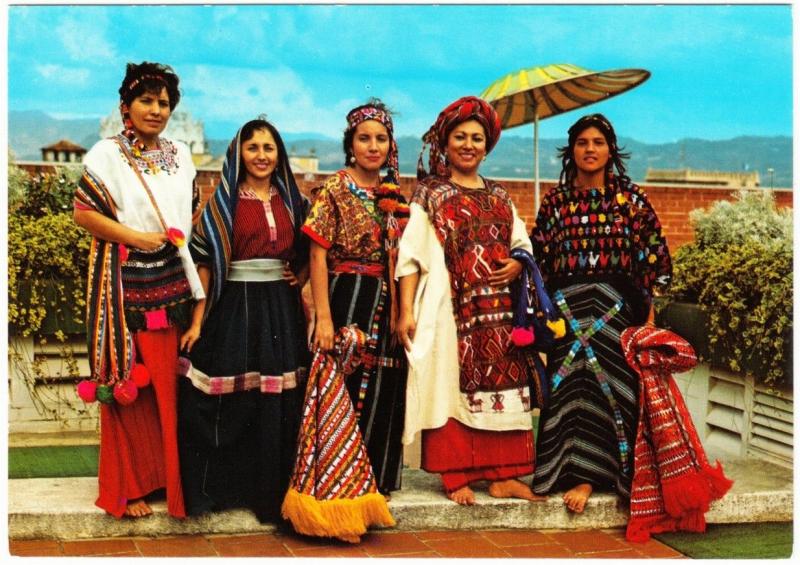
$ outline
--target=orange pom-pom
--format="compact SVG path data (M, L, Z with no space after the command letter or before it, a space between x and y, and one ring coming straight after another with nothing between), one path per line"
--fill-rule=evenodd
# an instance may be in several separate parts
M172 227L168 229L167 234L168 238L171 243L177 247L182 247L186 242L185 235L180 229Z

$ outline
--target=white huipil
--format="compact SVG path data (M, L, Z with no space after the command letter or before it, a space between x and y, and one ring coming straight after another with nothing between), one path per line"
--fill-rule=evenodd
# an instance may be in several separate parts
M84 157L83 164L94 177L102 181L114 201L118 221L127 227L144 232L164 232L154 207L135 171L114 138L107 138L96 143ZM192 232L192 187L196 172L189 149L185 144L160 138L164 145L174 144L178 153L174 156L176 167L153 174L142 173L168 228L179 228L188 242ZM191 259L187 245L182 245L178 250L194 299L203 299L204 295L194 263Z

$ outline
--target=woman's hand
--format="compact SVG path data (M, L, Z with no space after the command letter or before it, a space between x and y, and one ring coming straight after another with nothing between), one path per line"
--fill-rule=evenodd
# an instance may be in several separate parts
M283 278L292 286L297 286L301 284L298 278L289 266L285 266L283 273Z
M509 284L518 277L522 270L522 265L518 260L511 258L506 258L498 260L503 266L491 273L488 279L489 283L494 286L505 286Z
M313 346L314 350L318 347L325 351L329 351L333 349L334 341L334 333L333 324L330 318L318 318L316 321L314 335Z
M194 344L200 337L201 325L193 323L181 337L179 343L180 351L184 351L189 352Z
M168 239L166 233L160 232L137 232L132 242L132 246L143 251L154 251L163 245Z
M412 341L414 337L416 328L416 323L411 312L401 312L397 322L396 333L397 338L403 345L407 351L410 351L412 346Z

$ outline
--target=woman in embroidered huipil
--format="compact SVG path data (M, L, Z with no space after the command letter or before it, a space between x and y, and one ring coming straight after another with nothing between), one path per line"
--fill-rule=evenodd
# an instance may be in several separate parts
M380 491L385 495L401 486L403 416L405 395L406 367L402 349L393 338L397 307L393 279L398 237L407 219L408 207L399 191L397 153L390 112L381 101L374 99L367 104L355 108L348 113L343 143L346 167L328 178L324 185L314 191L312 208L303 230L310 238L310 277L315 310L314 347L330 350L333 346L334 331L343 326L355 324L369 336L364 364L349 376L346 383ZM380 170L387 167L387 175L381 180Z
M656 215L644 192L625 175L624 154L620 152L613 126L599 113L580 118L569 130L568 145L561 149L563 167L559 184L544 196L531 237L534 251L550 293L567 321L568 334L548 354L548 374L551 378L550 401L541 414L538 441L538 463L532 485L536 493L566 490L563 501L570 510L581 513L593 490L611 491L629 499L633 468L633 451L637 420L638 379L625 360L618 338L626 327L653 322L652 293L654 285L667 284L671 274L670 255Z
M139 65L129 64L119 91L124 130L120 135L99 141L84 157L84 172L76 192L74 219L93 235L87 297L89 353L93 379L101 384L97 389L97 399L101 401L100 422L99 494L96 504L114 516L144 516L152 512L143 498L154 490L166 488L167 508L172 517L185 516L176 439L176 403L179 330L188 324L193 297L203 297L196 274L191 260L183 261L179 251L180 237L168 241L168 233L191 234L193 212L200 203L194 184L195 170L188 147L160 136L179 100L178 78L168 66L146 62ZM111 398L107 393L111 386L125 394Z
M209 297L195 306L191 326L182 337L181 346L189 350L188 358L182 358L179 392L179 446L186 510L190 515L236 507L250 507L261 522L280 522L280 509L294 463L305 373L308 363L306 324L299 291L307 277L308 240L300 232L308 208L306 199L299 193L279 131L264 119L248 121L229 144L218 187L203 212L191 242L192 253L199 264L200 277Z
M420 180L411 202L411 215L400 245L397 274L400 278L401 311L397 334L408 351L409 373L404 443L411 443L418 431L422 430L422 468L440 474L448 496L458 504L471 505L476 501L470 483L488 479L491 496L542 500L517 478L531 473L535 465L529 382L532 369L529 354L511 343L513 313L509 285L520 273L523 266L509 255L513 248L531 249L524 223L520 220L507 192L500 184L478 175L479 165L500 138L500 118L489 104L475 97L463 97L444 109L423 140L431 145L428 174L419 160L418 176Z

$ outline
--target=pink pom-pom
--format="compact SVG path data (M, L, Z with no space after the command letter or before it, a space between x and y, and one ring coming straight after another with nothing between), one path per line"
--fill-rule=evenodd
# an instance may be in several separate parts
M113 395L115 400L121 405L128 405L134 402L138 396L138 390L136 384L131 379L119 382L115 385Z
M119 259L120 263L125 263L127 260L129 254L127 248L124 244L120 243L119 245L118 243L119 253Z
M89 380L84 380L79 382L77 386L77 393L80 398L86 403L91 403L97 400L96 394L97 388L97 383L93 381Z
M144 364L138 363L133 368L130 374L132 380L138 388L142 388L150 384L150 375L148 370Z
M511 334L511 341L518 347L524 347L533 343L535 339L534 333L532 327L525 328L519 327L514 327Z

